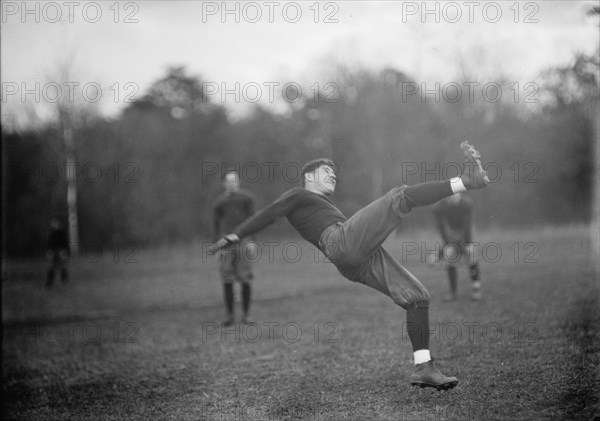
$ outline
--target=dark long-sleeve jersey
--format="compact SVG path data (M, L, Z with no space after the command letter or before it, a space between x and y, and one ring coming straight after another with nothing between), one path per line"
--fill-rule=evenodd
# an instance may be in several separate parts
M236 192L226 192L217 197L213 205L213 215L214 233L215 239L221 236L232 232L234 228L249 217L254 214L254 206L255 200L253 194L241 189Z
M69 241L67 231L63 228L51 228L49 233L48 240L47 249L55 252L63 250L69 250Z
M277 199L232 230L237 235L242 238L261 230L274 222L277 218L286 217L295 230L306 240L318 247L318 242L323 231L333 223L346 221L347 219L328 197L312 192L300 187L296 187L284 193Z
M433 212L439 229L443 239L447 243L457 239L452 237L459 236L462 241L467 242L471 242L471 236L473 212L473 201L467 196L461 195L460 201L453 203L447 200L442 200L435 204L433 208Z

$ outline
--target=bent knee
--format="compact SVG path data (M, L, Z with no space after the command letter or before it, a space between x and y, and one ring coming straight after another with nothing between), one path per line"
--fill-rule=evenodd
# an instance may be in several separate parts
M420 290L416 297L413 299L412 304L416 307L429 307L430 301L430 294L427 289L423 286L422 285L422 290Z
M398 294L393 294L391 297L395 303L404 309L419 307L429 307L430 301L430 295L427 289L423 285L419 283L411 286L411 287L404 289Z

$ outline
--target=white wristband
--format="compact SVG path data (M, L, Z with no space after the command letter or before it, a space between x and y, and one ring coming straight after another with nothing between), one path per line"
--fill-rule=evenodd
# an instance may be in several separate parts
M459 177L454 177L449 180L450 182L451 188L453 193L463 192L467 190L463 183L461 178Z
M226 235L223 237L230 243L235 243L239 241L240 239L240 238L237 234L233 233Z

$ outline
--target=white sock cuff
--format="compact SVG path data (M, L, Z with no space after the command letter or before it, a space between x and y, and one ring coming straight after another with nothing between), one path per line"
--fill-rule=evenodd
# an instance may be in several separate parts
M414 351L414 359L415 365L420 364L427 362L431 360L430 351L428 350L416 350L418 351Z
M461 178L459 177L454 177L449 180L450 182L453 193L463 192L467 190L463 183Z

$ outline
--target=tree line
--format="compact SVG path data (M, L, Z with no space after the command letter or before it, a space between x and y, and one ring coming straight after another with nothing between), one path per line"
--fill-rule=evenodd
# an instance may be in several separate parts
M14 256L36 255L44 252L49 219L54 214L66 218L66 181L69 171L75 171L77 177L79 236L82 247L110 247L116 243L134 242L143 246L207 239L211 236L211 202L221 190L221 173L232 166L241 172L243 187L257 194L261 207L287 189L300 184L299 167L307 160L321 156L332 157L340 167L335 201L348 216L394 186L449 178L458 174L462 160L458 145L467 139L481 149L493 186L472 195L476 204L476 223L480 228L589 222L592 217L595 143L598 132L598 56L579 55L571 66L546 70L535 84L523 87L502 79L487 87L467 79L435 87L422 85L400 70L387 68L377 72L339 67L333 76L334 84L322 88L314 97L287 104L285 113L256 105L249 116L233 122L224 105L206 94L202 79L180 67L170 68L140 99L128 105L117 117L107 118L88 112L80 113L72 124L76 165L66 165L62 122L50 123L36 129L2 130L3 154L4 250ZM402 229L432 225L431 212L417 210ZM277 224L272 233L288 233L283 225Z

